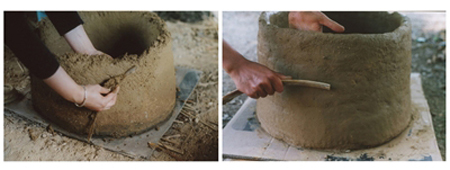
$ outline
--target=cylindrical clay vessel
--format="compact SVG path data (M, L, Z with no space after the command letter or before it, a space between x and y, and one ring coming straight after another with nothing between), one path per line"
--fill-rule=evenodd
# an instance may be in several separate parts
M359 12L325 13L328 17L343 25L346 29L344 33L322 33L302 31L288 28L288 12L281 12L270 15L263 11L259 19L258 53L259 62L278 72L291 76L295 79L301 79L325 82L331 84L331 91L297 86L285 86L284 91L257 101L257 116L264 130L274 137L296 146L317 149L336 149L340 150L368 148L386 143L400 134L408 125L411 119L410 96L411 48L411 27L408 19L397 13L390 14L385 12Z
M120 89L116 103L111 109L98 113L94 129L94 135L119 137L126 136L143 132L166 120L170 117L176 98L175 72L172 51L171 38L164 22L156 14L148 12L79 12L84 22L83 26L95 47L115 58L104 55L95 55L91 56L74 53L66 41L61 37L48 19L41 21L38 26L40 35L47 46L57 56L57 60L70 76L80 85L96 84L103 83L110 78L124 73L133 66L137 66L136 72L128 75L119 83ZM31 88L33 105L39 113L54 123L69 131L80 134L87 134L89 130L89 124L92 119L93 111L86 108L78 108L72 103L64 99L45 84L42 80L32 77Z

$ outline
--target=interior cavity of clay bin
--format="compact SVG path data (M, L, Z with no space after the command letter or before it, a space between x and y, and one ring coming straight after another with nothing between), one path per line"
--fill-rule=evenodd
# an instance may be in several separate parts
M321 149L360 149L376 146L387 142L399 135L408 125L411 119L410 96L411 46L411 27L408 19L397 13L377 12L340 12L324 13L332 19L343 25L346 29L345 33L321 33L295 30L288 28L288 12L269 13L263 12L260 17L259 23L258 46L258 58L259 62L278 72L291 76L295 79L303 79L331 83L331 91L294 86L285 86L284 91L257 101L257 116L263 129L271 135L290 144L306 148Z
M91 56L73 53L69 45L57 32L50 21L46 19L38 23L39 31L41 38L50 50L56 54L56 58L69 75L80 85L99 84L110 78L124 73L133 66L137 66L136 71L125 78L120 84L120 89L115 106L108 110L99 112L96 120L94 135L121 137L141 133L165 121L170 117L176 98L175 73L170 35L164 22L156 14L148 12L79 12L84 22L84 28L96 48L114 57L114 59L106 55L95 55ZM40 80L32 76L32 99L35 109L43 116L65 129L78 134L87 134L92 116L94 112L88 109L77 107L60 96Z
M98 49L114 57L119 57L124 55L127 53L140 55L152 45L161 32L159 23L148 21L145 25L141 19L136 19L140 15L127 15L124 13L120 12L115 15L104 15L101 20L96 20L96 16L84 15L83 20L87 23L89 22L93 24L85 24L84 26L88 33L91 40ZM95 20L95 22L90 22L91 20ZM115 25L111 25L112 22Z

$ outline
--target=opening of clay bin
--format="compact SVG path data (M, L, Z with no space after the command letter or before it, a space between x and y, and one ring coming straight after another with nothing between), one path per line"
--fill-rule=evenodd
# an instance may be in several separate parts
M162 20L150 20L150 21L136 13L114 12L116 13L100 13L97 15L90 15L80 14L85 22L84 27L91 40L96 48L114 57L115 58L123 56L125 54L133 54L140 55L151 46L153 45L157 38L161 33Z
M401 25L403 21L403 17L398 13L378 12L324 12L325 15L331 19L344 26L345 28L344 34L347 33L375 34L385 33L393 31ZM277 13L267 13L268 16L271 23L281 28L288 28L288 12L279 12ZM330 29L324 26L323 33L332 32Z
M277 72L290 76L294 79L310 80L329 83L332 90L327 90L290 86L285 86L284 91L257 101L256 113L262 127L267 133L292 145L308 148L319 149L336 149L349 150L360 149L378 146L392 140L406 129L411 119L410 75L411 71L411 26L408 19L397 13L379 12L333 12L325 14L345 27L345 34L304 31L288 28L288 12L270 13L263 12L259 21L258 46L258 62Z

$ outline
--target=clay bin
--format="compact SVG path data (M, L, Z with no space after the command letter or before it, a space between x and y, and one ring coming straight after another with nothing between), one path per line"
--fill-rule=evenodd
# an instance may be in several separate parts
M59 35L48 19L41 21L38 26L40 36L49 49L56 54L61 65L78 84L100 84L113 77L124 73L133 66L137 66L136 71L126 77L119 83L120 89L116 103L110 110L103 111L98 113L94 128L94 135L121 137L143 132L166 120L170 117L175 101L176 94L175 73L170 35L163 20L153 13L147 12L79 12L84 22L84 28L96 48L112 56L100 55L91 56L74 53L63 37ZM88 134L89 123L92 119L93 111L83 108L78 108L72 103L65 100L40 80L32 76L31 89L33 105L38 112L50 121L69 131L80 134Z
M269 14L263 11L259 20L258 51L259 62L278 72L291 76L295 79L301 79L325 82L331 84L331 91L295 86L286 86L283 92L257 101L257 117L261 123L262 128L269 134L290 144L306 148L321 149L359 149L377 146L387 142L399 135L408 125L411 119L410 96L411 48L411 27L408 19L397 13L377 12L359 12L325 13L328 17L342 24L347 30L343 33L330 33L324 28L325 33L320 33L301 31L288 28L288 14L284 12Z

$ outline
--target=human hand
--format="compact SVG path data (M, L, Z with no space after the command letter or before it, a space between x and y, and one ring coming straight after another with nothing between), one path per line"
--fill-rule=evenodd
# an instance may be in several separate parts
M64 37L74 51L77 53L92 55L99 55L106 54L96 49L90 40L87 34L84 29L83 25L79 25L65 34Z
M46 79L43 79L43 81L65 99L73 103L82 104L84 100L85 96L85 92L84 88L76 83L65 71L62 67L58 67L57 71L50 77ZM115 104L117 98L117 94L119 91L119 86L112 92L108 89L97 84L95 85L85 85L86 91L86 101L83 107L96 111L100 111L107 110Z
M95 85L87 85L85 86L87 94L86 98L86 102L84 106L85 107L91 110L98 111L96 112L107 110L111 108L115 103L117 99L117 95L120 87L118 86L114 91L110 92L110 90L101 86L97 84ZM79 104L83 102L84 98L84 89L82 89L83 97L80 101L79 98L77 102Z
M252 62L247 60L243 60L243 63L240 64L233 69L229 71L229 74L233 80L238 90L250 97L257 99L261 97L263 98L268 95L272 95L276 92L282 92L283 88L282 79L289 79L291 76L286 76L271 70L265 66L258 63Z
M344 32L345 28L341 25L327 17L326 15L321 12L301 12L295 11L297 12L290 12L288 17L289 19L289 26L290 28L294 28L300 30L313 31L318 32L322 32L322 25L326 26L332 30L336 32Z

